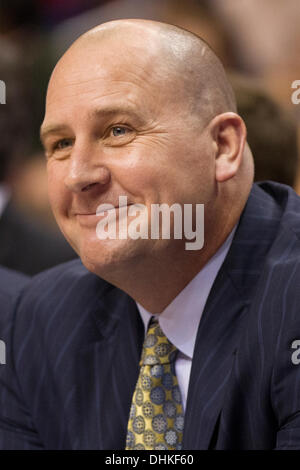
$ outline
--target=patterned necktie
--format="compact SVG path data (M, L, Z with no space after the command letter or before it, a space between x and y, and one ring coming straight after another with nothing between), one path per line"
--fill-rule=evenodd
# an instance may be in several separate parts
M140 365L140 372L133 396L129 418L126 445L126 450L181 450L184 420L180 389L175 372L175 360L177 349L170 342L161 330L157 320L152 317L144 343Z

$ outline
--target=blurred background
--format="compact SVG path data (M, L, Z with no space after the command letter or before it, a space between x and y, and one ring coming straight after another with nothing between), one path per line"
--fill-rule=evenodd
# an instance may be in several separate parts
M64 240L56 226L48 204L45 162L39 139L39 128L43 118L46 89L51 71L59 58L69 46L80 34L102 22L122 18L144 18L167 22L183 27L203 37L219 56L228 72L237 96L239 112L245 121L248 131L248 139L254 155L257 181L268 179L291 185L300 195L300 169L299 158L300 138L300 104L293 104L291 98L293 92L292 83L300 78L300 0L75 0L0 0L0 79L6 83L6 104L0 107L0 264L32 274L58 263L73 258L75 254Z

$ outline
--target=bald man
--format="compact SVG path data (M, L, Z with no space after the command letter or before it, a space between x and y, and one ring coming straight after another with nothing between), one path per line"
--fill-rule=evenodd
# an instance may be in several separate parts
M13 360L1 372L0 448L29 449L269 449L300 448L300 323L299 319L300 291L300 200L290 188L274 183L253 184L253 160L246 138L245 125L237 113L235 100L221 63L205 42L193 34L170 25L140 20L123 20L103 24L80 37L62 57L51 76L41 134L47 160L50 199L55 217L64 235L81 259L60 266L37 276L21 299L12 324L10 346ZM152 208L159 207L170 214L170 236L166 236L163 217L156 232L152 232L154 218ZM193 227L192 236L203 227L204 244L193 245L188 227ZM175 206L182 211L182 220L176 219ZM197 217L204 206L204 218Z

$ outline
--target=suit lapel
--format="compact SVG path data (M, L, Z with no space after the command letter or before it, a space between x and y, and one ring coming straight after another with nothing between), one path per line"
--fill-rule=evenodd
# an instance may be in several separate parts
M215 284L199 327L193 359L185 417L183 449L207 449L218 417L221 409L227 382L229 378L240 333L247 306L240 298L227 275L223 272Z
M241 336L247 317L247 313L256 288L263 263L277 232L281 214L271 197L254 184L229 252L218 274L208 298L198 330L193 358L185 416L183 443L183 449L206 449L213 445L213 433L218 431L216 425L221 412L227 384L229 380Z
M99 339L86 347L81 351L80 366L80 404L81 410L78 415L82 419L81 426L82 430L80 440L74 447L92 449L124 449L125 445L128 416L133 393L139 373L138 363L140 358L144 333L144 328L134 301L127 294L110 285L106 292L102 294L96 309L92 312L98 331Z

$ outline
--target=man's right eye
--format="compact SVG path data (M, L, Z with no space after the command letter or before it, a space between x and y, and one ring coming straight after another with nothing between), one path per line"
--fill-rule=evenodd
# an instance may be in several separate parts
M73 141L74 140L69 138L65 138L56 142L53 146L53 150L63 150L68 147L72 145Z

